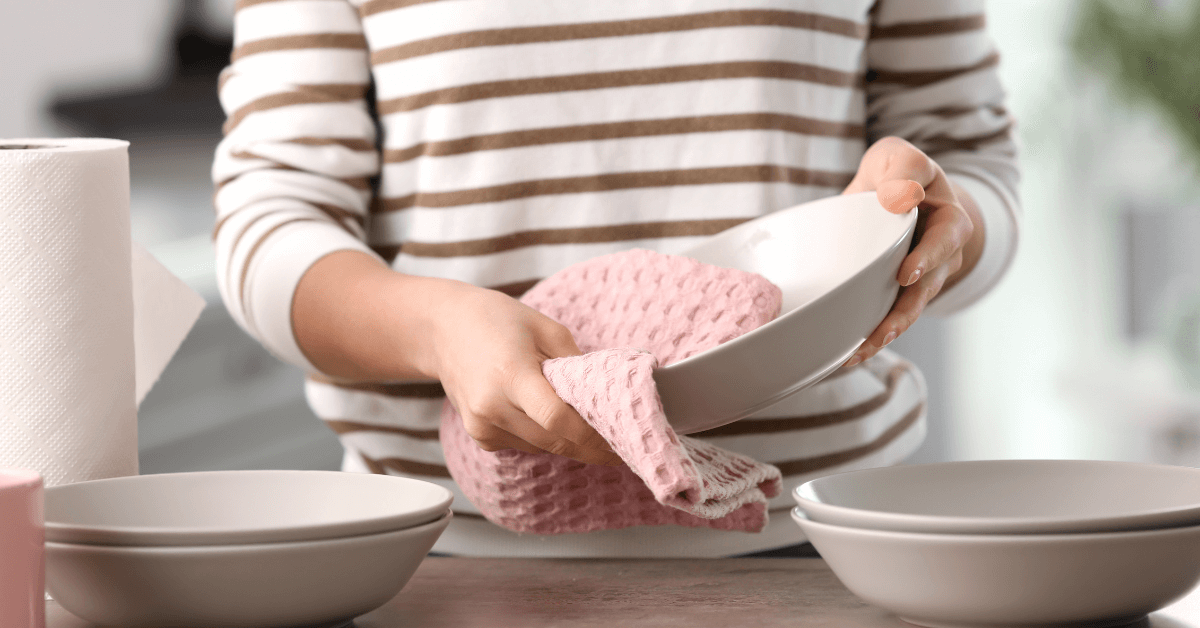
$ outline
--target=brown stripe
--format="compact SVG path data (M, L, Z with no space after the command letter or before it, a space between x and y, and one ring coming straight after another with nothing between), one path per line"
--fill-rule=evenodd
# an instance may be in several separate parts
M316 374L310 374L309 379L315 382L351 390L374 393L392 397L407 398L437 399L446 396L439 382L374 383L362 382L363 383L335 381Z
M372 474L386 475L386 470L375 460L359 452L359 456Z
M324 203L307 202L312 206L329 216L339 223L345 220L349 220L358 224L361 226L365 225L365 217L359 214L336 205Z
M926 153L930 155L952 151L972 151L983 145L1011 138L1011 122L997 131L985 135L959 138L944 136L937 136L918 142L920 148Z
M894 84L912 88L920 87L955 78L986 68L999 64L999 53L993 52L982 60L969 66L945 70L929 71L898 71L868 70L866 78L866 82L870 84Z
M382 64L447 51L481 47L553 42L638 35L726 27L753 26L775 26L820 31L861 39L867 36L868 28L866 24L814 13L774 10L729 10L695 14L612 21L493 29L451 34L407 43L379 50L371 54L371 64Z
M393 470L405 474L429 477L451 478L449 471L445 466L397 458L372 459L360 453L362 459L373 473L384 474L385 470Z
M235 6L235 10L241 10L255 5L273 2L287 1L289 0L237 0Z
M385 163L400 163L421 156L446 156L481 151L573 142L694 133L704 133L749 130L779 130L805 135L861 139L865 133L862 125L822 120L790 115L764 112L616 122L543 128L474 136L444 141L424 143L400 149L389 149L382 152Z
M917 405L900 420L873 441L864 445L854 448L821 456L773 463L785 477L810 473L823 469L836 466L866 456L888 445L915 423L922 416L926 405L922 402Z
M438 430L416 430L393 426L387 426L342 420L322 419L330 428L338 434L344 434L356 432L378 432L396 434L420 440L438 440Z
M235 62L250 55L261 53L288 50L313 49L348 49L367 50L367 43L364 36L358 33L315 33L309 34L284 36L261 39L247 42L236 47L231 54L231 61Z
M262 219L271 215L271 212L263 212L251 219L242 228L235 237L230 247L231 252L236 251L241 240L252 226ZM224 225L228 219L237 213L236 210L218 222L214 230L214 235L218 229Z
M859 447L827 455L776 463L773 463L781 472L784 477L805 474L836 466L866 456L888 445L914 424L923 414L925 407L921 402L900 420L874 441ZM445 466L397 458L373 459L360 453L361 458L372 473L383 474L388 469L407 474L430 477L451 478L450 473Z
M860 403L841 410L825 413L788 417L743 420L696 434L699 437L718 437L773 433L813 429L855 420L874 412L885 405L892 398L901 376L907 372L908 368L902 364L893 368L887 375L885 390L878 394Z
M416 110L433 105L459 103L485 99L537 94L698 81L755 77L809 82L839 87L861 87L861 75L805 64L769 61L743 61L604 72L507 80L458 86L378 102L378 113L385 114Z
M316 220L312 218L293 218L284 221L272 227L257 240L251 248L243 264L238 287L238 294L243 303L245 299L244 292L247 274L253 259L259 248L271 235L284 226L300 222L311 222Z
M233 238L233 244L228 247L230 252L238 250L238 245L241 244L241 240L246 234L258 221L262 220L271 215L270 211L264 211L264 213L255 216L248 222L241 226L241 231ZM236 210L234 213L228 215L218 222L214 231L215 235L216 230L224 226L224 223L236 214ZM251 261L247 256L246 261Z
M359 14L364 17L387 11L430 2L438 0L370 0L359 7Z
M883 26L875 26L870 29L870 40L893 38L908 38L944 35L984 29L986 21L984 14L973 15L929 21L900 23Z
M390 265L392 264L399 253L401 246L396 244L372 244L368 246L378 255L382 258Z
M334 180L339 181L357 190L366 191L372 190L370 177L346 177L342 178L334 178ZM256 170L284 170L300 172L309 172L300 169L275 162L258 167ZM217 182L215 186L215 192L219 192L222 188L236 180L237 176ZM260 157L254 156L255 159L263 159Z
M530 279L527 280L494 286L488 288L515 298L518 298L539 282L542 279Z
M328 214L341 224L339 217L343 214L365 228L366 218L359 214L354 213L332 205L302 201ZM358 190L371 191L370 180L366 177L346 178L336 179ZM215 222L211 237L215 240L224 224L237 212L233 211ZM214 204L217 193L226 185L238 178L234 177L217 183L214 193ZM298 169L278 164L273 164L262 169L278 169L298 171ZM360 236L351 230L347 229L353 235Z
M401 251L408 256L440 258L483 255L540 245L580 244L615 242L646 239L711 235L745 222L746 218L650 222L588 227L530 230L490 238L451 242L431 242L405 241Z
M225 215L225 216L215 221L214 227L212 233L212 239L215 241L222 227L226 224L229 219L237 213L236 211Z
M850 182L855 174L794 168L771 164L674 170L617 173L527 181L481 188L443 192L424 192L397 198L380 198L373 209L379 212L396 211L416 206L435 208L504 201L546 195L587 193L640 188L756 182L785 182L790 184L842 188Z
M962 106L960 107L950 106L922 112L919 113L926 115L932 115L940 117L955 117L987 111L999 115L1006 115L1009 111L1002 105L988 104L986 105Z
M326 85L307 85L299 86L293 91L273 94L256 99L234 111L225 122L223 130L227 135L247 116L252 113L290 105L346 102L361 100L366 93L366 86L361 84L328 84Z
M353 151L364 152L374 152L376 148L374 141L361 138L337 138L315 137L300 137L286 140L287 143L299 144L307 146L327 146L332 145L341 146Z
M370 177L347 177L338 179L340 181L357 190L364 191L372 191L372 186Z

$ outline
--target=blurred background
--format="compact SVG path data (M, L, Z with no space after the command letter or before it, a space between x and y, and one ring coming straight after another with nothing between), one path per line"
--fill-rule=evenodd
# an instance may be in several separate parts
M896 349L923 367L931 389L928 440L911 462L996 458L1083 458L1152 461L1200 467L1200 245L1200 23L1200 2L1134 0L988 1L988 27L1001 53L1001 70L1022 146L1024 223L1018 259L1001 285L980 304L950 320L923 319L895 343ZM9 25L0 41L0 137L103 136L130 139L133 236L207 299L209 306L139 412L142 472L253 468L338 468L341 454L336 438L309 412L302 395L302 373L271 358L230 320L217 294L210 237L213 221L209 167L223 118L215 93L216 75L229 59L233 0L43 0L0 3L0 24Z

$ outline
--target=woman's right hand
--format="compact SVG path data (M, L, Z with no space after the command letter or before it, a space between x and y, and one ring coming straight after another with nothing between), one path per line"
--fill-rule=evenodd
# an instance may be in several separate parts
M432 339L436 375L463 421L465 430L484 450L516 449L532 453L550 452L586 463L616 465L623 463L603 439L571 406L560 399L542 373L541 363L548 359L581 355L573 337L564 326L502 293L456 282L447 282L441 286L442 294L434 301Z
M541 363L547 359L579 355L579 350L567 328L502 293L451 280L398 274L369 254L341 250L321 258L304 274L294 296L292 313L295 338L308 360L329 377L351 381L396 381L436 377L463 419L465 431L487 451L511 448L529 452L549 452L587 463L617 465L623 463L603 439L573 408L560 399L542 373Z

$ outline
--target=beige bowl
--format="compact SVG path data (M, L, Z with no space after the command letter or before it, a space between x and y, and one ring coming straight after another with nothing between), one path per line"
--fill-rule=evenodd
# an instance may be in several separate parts
M892 612L909 623L937 628L1043 627L1085 625L1095 628L1128 624L1185 596L1200 580L1200 526L1107 533L1024 535L962 535L895 532L837 526L809 521L798 507L791 515L845 587L868 602Z
M892 308L899 286L896 276L915 232L916 211L895 215L881 207L874 192L829 197L776 212L718 233L681 254L709 264L758 273L782 289L782 314L775 320L733 340L653 372L666 416L677 433L687 434L710 429L750 415L822 379L845 362Z
M449 507L453 496L447 489L429 482L392 476L321 471L260 470L181 473L112 478L57 486L45 491L46 540L63 543L145 546L186 546L303 541L378 533L424 524L440 518Z
M1032 534L1119 531L1193 525L1200 525L1200 469L1125 462L1077 460L994 460L953 462L877 468L830 475L802 484L793 492L798 504L811 520L836 525L894 531L961 534Z
M277 628L328 625L346 621L383 605L402 589L453 516L447 511L440 519L417 527L377 534L302 542L191 547L131 547L46 543L46 582L48 593L68 611L96 624L133 628L163 626L186 628Z

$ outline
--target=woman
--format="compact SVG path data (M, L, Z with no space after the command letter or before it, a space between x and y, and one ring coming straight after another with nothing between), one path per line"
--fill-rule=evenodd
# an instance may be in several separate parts
M711 0L583 3L561 0L239 0L232 65L222 75L219 94L229 116L215 162L218 275L223 297L235 320L276 355L307 370L309 405L339 434L347 453L343 469L412 476L454 489L456 518L435 550L469 555L638 556L719 556L802 548L803 536L787 518L788 490L812 477L859 467L895 464L915 450L924 434L924 385L916 368L883 348L925 311L953 312L975 301L995 284L1014 255L1017 228L1015 149L979 0ZM676 527L640 527L575 535L519 536L483 520L449 478L436 434L443 392L461 413L466 431L486 450L545 451L596 464L618 463L601 438L551 388L540 372L542 360L579 353L568 331L513 299L538 280L578 261L634 246L672 253L744 220L830 194L870 190L890 212L921 205L918 243L900 267L902 291L891 312L837 375L749 419L701 435L715 444L779 466L785 481L765 532L755 535Z

